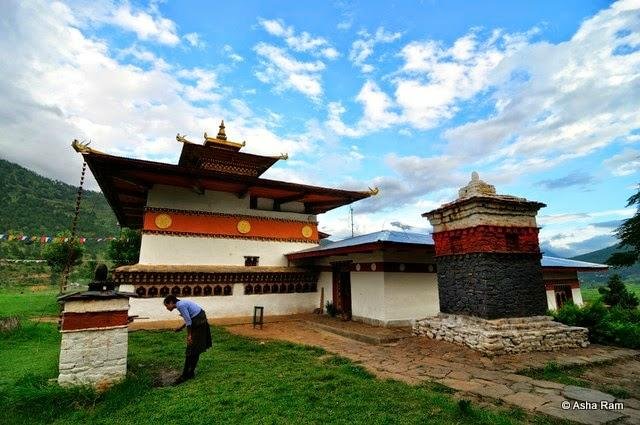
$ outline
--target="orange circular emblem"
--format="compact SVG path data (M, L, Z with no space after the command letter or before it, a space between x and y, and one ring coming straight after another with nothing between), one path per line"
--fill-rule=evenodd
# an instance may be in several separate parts
M240 234L245 234L249 232L251 229L251 224L246 220L242 220L238 222L237 227L238 232L242 233Z
M309 238L312 236L313 232L312 228L309 226L307 225L302 228L302 234L305 238Z
M172 221L171 217L167 214L159 214L155 219L155 225L160 229L165 229L170 227L172 223Z

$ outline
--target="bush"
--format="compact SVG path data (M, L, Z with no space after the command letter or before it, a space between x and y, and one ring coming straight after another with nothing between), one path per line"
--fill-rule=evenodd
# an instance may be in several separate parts
M599 293L603 295L603 302L611 306L618 306L629 309L635 309L639 304L638 298L628 290L618 274L614 274L609 279L606 287L602 287L598 289Z
M107 249L107 255L114 265L116 267L123 265L135 264L139 261L139 257L141 242L141 231L127 228L123 228L120 237L111 241L110 242Z
M325 306L327 313L328 314L332 317L334 317L336 316L338 312L336 307L335 306L331 301L327 301Z
M616 345L629 348L640 348L640 311L627 309L620 307L608 308L600 300L581 308L569 302L553 314L555 320L570 326L588 327L590 341L595 343Z

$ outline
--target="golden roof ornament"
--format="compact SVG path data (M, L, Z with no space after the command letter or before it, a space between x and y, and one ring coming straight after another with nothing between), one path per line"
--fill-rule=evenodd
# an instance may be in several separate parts
M220 125L219 127L219 131L216 138L219 140L227 140L226 134L225 133L225 129L224 120L222 120Z
M240 149L246 145L246 141L240 143L229 141L228 142L225 130L224 120L222 120L219 127L219 131L215 138L209 136L205 130L204 135L204 145L206 146L214 144L218 145L222 145L236 149Z

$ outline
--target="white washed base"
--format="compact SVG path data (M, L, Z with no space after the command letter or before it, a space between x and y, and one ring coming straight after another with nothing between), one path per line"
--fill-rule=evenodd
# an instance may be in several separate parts
M58 383L62 386L87 385L99 388L104 388L125 378L127 369L128 328L126 327L107 329L66 332L62 332Z
M571 327L554 321L548 316L538 316L519 318L508 318L489 320L469 316L446 314L441 313L437 316L423 319L416 321L413 326L413 334L464 345L488 355L497 355L511 353L519 353L537 351L551 351L566 348L588 347L588 329L579 327Z

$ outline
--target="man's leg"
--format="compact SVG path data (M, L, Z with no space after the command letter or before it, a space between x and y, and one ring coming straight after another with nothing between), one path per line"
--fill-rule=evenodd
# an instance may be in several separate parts
M190 356L189 368L188 372L186 376L188 378L194 378L195 374L195 370L198 362L200 354L199 353L195 353Z

